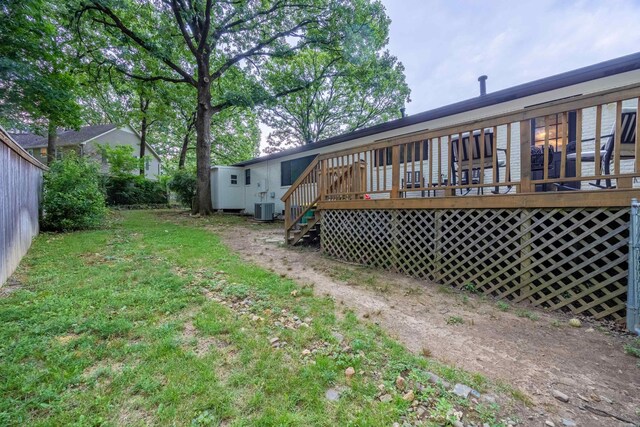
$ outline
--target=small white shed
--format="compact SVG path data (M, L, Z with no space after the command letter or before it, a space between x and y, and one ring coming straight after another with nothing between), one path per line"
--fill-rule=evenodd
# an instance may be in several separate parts
M245 168L241 167L227 166L214 166L211 170L211 197L214 210L241 210L245 209L245 187L244 183L245 177Z

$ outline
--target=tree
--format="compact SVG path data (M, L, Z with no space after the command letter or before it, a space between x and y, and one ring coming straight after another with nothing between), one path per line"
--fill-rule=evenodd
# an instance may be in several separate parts
M273 105L262 109L262 120L274 130L269 136L266 152L275 152L290 147L313 143L326 138L401 117L400 110L409 99L410 91L405 81L403 65L387 52L378 55L375 51L369 53L363 60L348 62L332 62L330 57L319 52L307 51L293 61L281 61L274 64L280 73L289 73L302 76L309 76L316 82L304 90L285 96Z
M196 118L197 212L207 214L212 212L210 193L211 140L211 120L213 116L233 106L252 107L305 88L312 82L281 78L275 85L267 85L262 75L263 67L274 59L291 57L302 49L313 46L340 56L344 42L349 42L352 50L367 42L367 35L358 33L355 23L379 20L385 9L377 2L372 4L369 0L346 1L326 0L307 0L300 2L281 0L264 1L254 0L215 2L211 0L158 0L132 1L85 0L77 3L75 25L82 50L103 66L111 67L133 78L144 81L162 81L191 85L197 92ZM144 70L137 71L135 64L144 64Z
M80 127L82 110L77 101L79 88L75 76L71 73L72 56L63 48L70 37L60 24L61 9L53 4L44 0L6 0L0 8L0 116L6 125L12 128L26 128L40 134L46 133L48 140L47 162L51 163L55 159L57 132L58 127Z
M128 124L137 129L140 134L139 158L144 158L152 127L158 126L161 121L170 120L175 116L168 101L172 92L165 82L147 82L133 79L120 73L115 73L109 69L105 70L93 67L89 63L85 68L86 84L94 104L104 113L98 116L106 116L110 122L122 125ZM144 162L139 165L139 175L145 177Z

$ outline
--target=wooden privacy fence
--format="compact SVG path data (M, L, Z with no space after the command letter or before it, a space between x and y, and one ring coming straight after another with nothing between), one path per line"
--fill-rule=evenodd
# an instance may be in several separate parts
M352 262L391 270L457 287L468 285L486 294L519 302L524 301L539 307L617 320L626 316L627 262L629 227L629 208L544 208L522 209L458 209L326 210L322 212L322 249L328 255Z
M30 247L32 239L39 233L39 211L43 174L46 167L32 157L15 142L4 130L0 127L0 286L2 286L18 265L21 259Z

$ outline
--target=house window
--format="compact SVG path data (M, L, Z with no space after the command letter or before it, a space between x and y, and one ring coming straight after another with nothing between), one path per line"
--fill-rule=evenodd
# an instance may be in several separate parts
M293 184L308 166L313 161L316 156L314 155L309 156L282 162L281 165L281 186L288 186Z
M428 140L424 140L422 143L422 153L420 153L420 142L405 144L400 146L400 164L415 162L422 160L428 160ZM376 150L376 156L374 160L374 166L380 166L384 165L389 166L392 164L392 147L380 149ZM405 162L405 153L407 158Z
M245 172L245 185L250 185L251 183L251 171L250 169L246 169Z
M230 176L230 183L233 185L237 185L238 183L238 175L233 174L231 175Z
M148 171L149 171L150 167L150 161L147 157L147 159L145 159L145 170Z
M40 148L40 156L43 157L47 156L47 148Z
M532 141L534 146L544 146L545 142L545 131L548 119L549 139L549 145L556 152L562 151L563 147L562 132L562 121L561 114L553 114L545 117L540 117L532 120ZM568 129L567 142L571 142L575 141L576 135L576 112L569 112L568 117Z

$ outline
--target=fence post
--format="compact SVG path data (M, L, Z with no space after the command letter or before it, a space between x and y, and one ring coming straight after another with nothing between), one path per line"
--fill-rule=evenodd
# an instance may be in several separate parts
M638 282L640 278L640 205L637 199L633 197L631 205L629 236L628 280L627 293L627 326L628 330L640 335L640 320L639 316L640 296Z
M529 120L520 121L520 166L521 170L520 183L520 188L522 193L527 193L532 192L531 177L531 123Z

